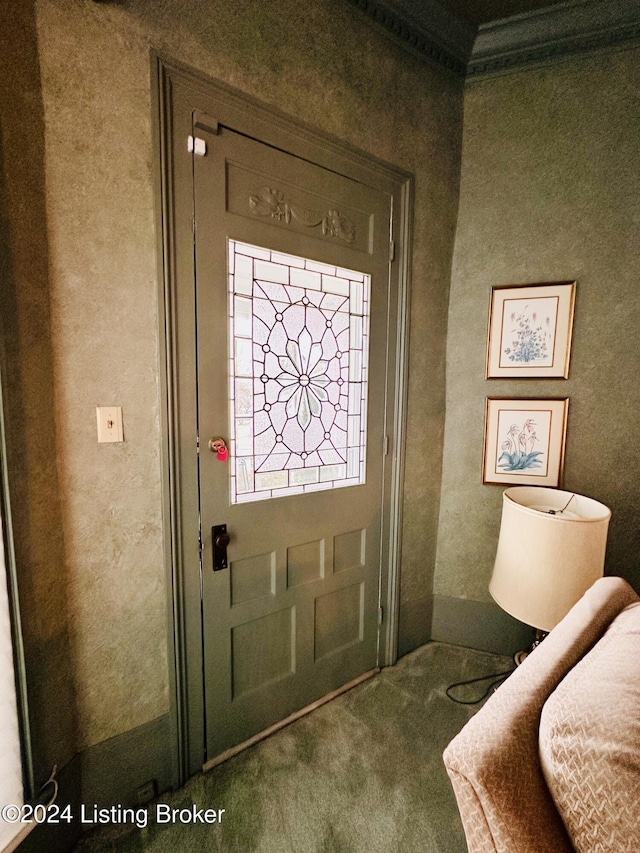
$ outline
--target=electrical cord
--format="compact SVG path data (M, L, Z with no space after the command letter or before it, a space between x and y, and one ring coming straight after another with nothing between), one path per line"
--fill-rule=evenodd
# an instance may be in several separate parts
M59 784L56 778L57 770L57 763L53 768L49 779L42 785L38 794L34 801L34 805L44 805L47 809L56 801L59 788ZM52 791L47 796L45 793L46 789L50 786L52 787Z
M501 673L496 673L465 681L455 683L446 688L446 696L452 701L458 704L467 705L477 704L487 697L493 687L503 682L515 669L511 669ZM454 688L467 686L476 683L487 680L488 679L493 679L487 688L484 694L478 698L471 700L465 700L456 698L450 693Z

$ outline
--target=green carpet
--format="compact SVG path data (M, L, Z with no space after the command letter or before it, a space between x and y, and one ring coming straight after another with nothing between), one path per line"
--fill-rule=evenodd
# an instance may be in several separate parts
M224 809L221 822L210 825L177 822L159 826L155 821L156 803L148 807L151 816L147 828L98 830L82 838L73 853L215 853L384 853L466 853L466 846L454 796L440 757L445 746L480 705L457 705L445 696L445 687L454 682L508 669L511 660L482 652L431 642L350 691L205 774L194 777L183 788L158 800L176 809ZM475 697L484 690L483 684L473 687Z

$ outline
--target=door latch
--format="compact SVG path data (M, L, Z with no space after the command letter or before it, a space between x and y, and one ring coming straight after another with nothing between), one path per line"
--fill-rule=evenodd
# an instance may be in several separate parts
M213 560L213 572L228 569L227 551L227 547L230 541L226 524L212 526Z

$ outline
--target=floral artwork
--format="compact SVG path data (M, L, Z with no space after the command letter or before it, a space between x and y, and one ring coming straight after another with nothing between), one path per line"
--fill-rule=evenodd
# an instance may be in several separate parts
M483 483L489 483L558 486L560 478L563 459L568 399L539 400L487 398Z
M322 412L322 403L327 401L329 397L325 388L332 381L327 374L328 361L321 358L322 354L322 344L312 343L311 334L304 328L298 341L287 341L286 348L287 355L278 357L279 366L283 371L273 380L281 385L281 390L277 396L279 400L286 403L285 408L286 415L290 418L296 418L303 430L309 426L312 417L319 417Z
M514 364L548 367L553 364L553 344L556 328L558 302L557 298L542 298L531 300L504 300L503 307L502 338L500 353L500 362L502 367Z
M559 282L559 283L493 287L492 291L487 356L487 378L515 377L522 378L567 378L568 374L575 288L575 282Z
M540 418L529 417L518 412L500 412L500 424L504 425L499 434L500 440L496 468L504 472L521 471L541 472L546 473L545 464L548 455L545 450L548 437L548 413L543 413L543 428L546 432L541 431L542 439L538 434ZM514 421L507 426L510 421Z

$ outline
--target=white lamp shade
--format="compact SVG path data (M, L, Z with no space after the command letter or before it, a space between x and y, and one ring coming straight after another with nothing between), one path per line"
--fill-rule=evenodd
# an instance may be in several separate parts
M514 487L504 491L501 527L494 569L489 590L495 601L508 613L524 623L543 631L550 631L598 578L603 576L607 534L611 512L606 506L590 498L561 490L536 487Z

